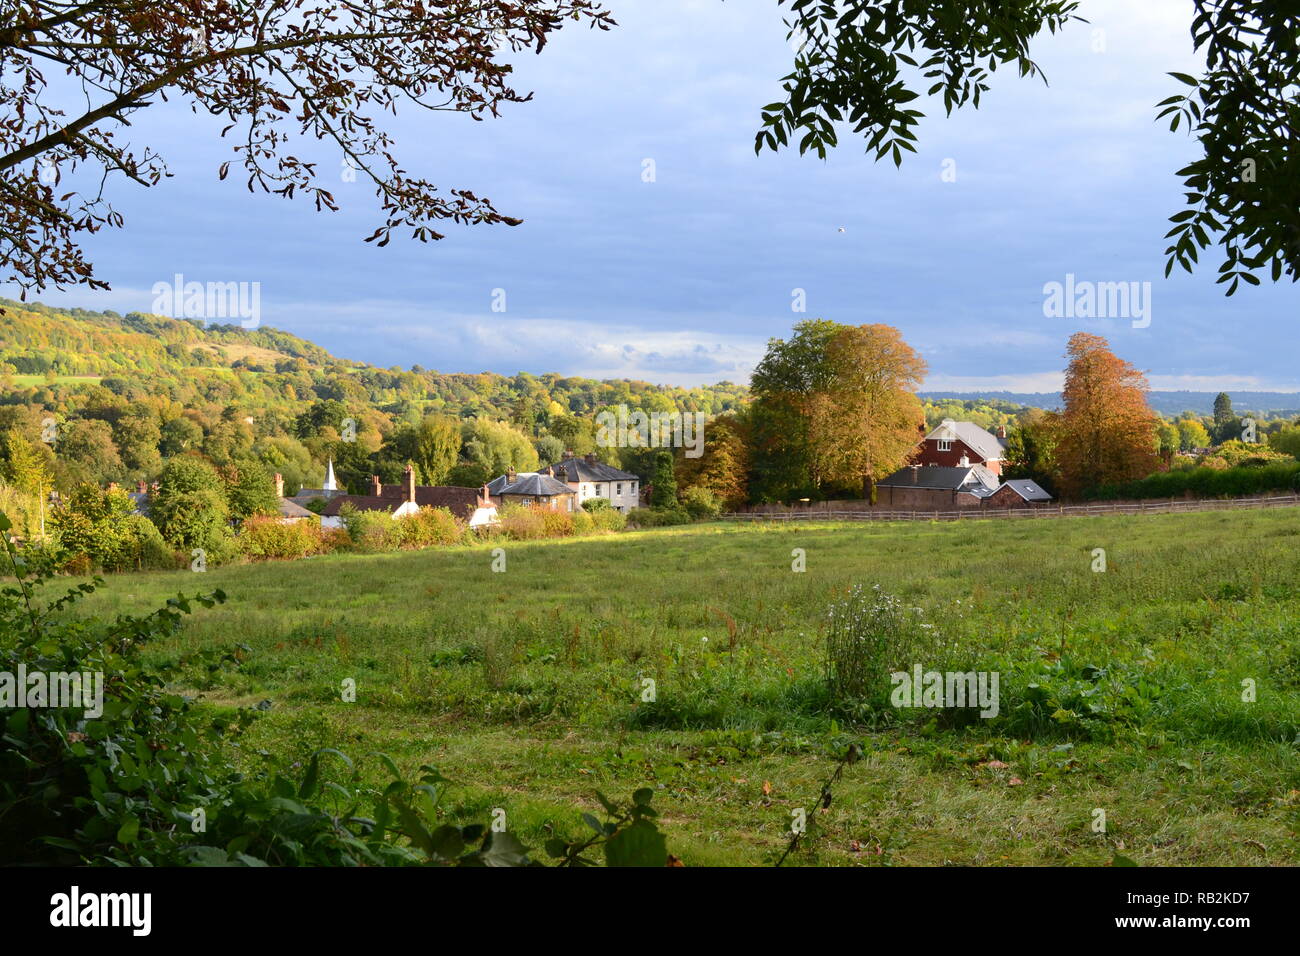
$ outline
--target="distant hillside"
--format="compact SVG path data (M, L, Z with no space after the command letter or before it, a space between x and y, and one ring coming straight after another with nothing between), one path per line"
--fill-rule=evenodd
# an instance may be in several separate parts
M1228 391L1237 414L1252 412L1264 417L1289 417L1300 415L1300 393L1256 391ZM933 401L953 400L962 401L996 401L1046 409L1058 408L1061 403L1061 393L1018 393L1005 391L955 392L921 392L921 398ZM1174 416L1189 410L1201 415L1211 415L1217 392L1180 391L1153 391L1148 394L1152 409L1165 416Z
M727 382L689 389L629 380L599 381L555 374L505 376L492 373L443 373L418 367L383 369L361 362L338 358L311 342L269 326L249 330L237 325L206 325L201 321L146 315L55 308L0 299L0 363L11 389L4 402L55 405L64 390L101 384L117 394L164 394L183 404L227 400L252 409L296 410L305 402L329 398L382 408L399 415L411 410L434 410L464 416L484 414L503 417L521 414L520 404L560 405L559 413L586 414L604 405L625 402L658 408L717 413L732 407L747 393L746 387Z

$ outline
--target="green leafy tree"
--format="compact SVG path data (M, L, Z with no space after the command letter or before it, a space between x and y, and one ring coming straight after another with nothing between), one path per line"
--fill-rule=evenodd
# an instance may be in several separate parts
M900 166L905 152L916 152L916 130L924 114L914 105L923 93L940 96L946 113L968 105L978 108L997 66L1010 66L1022 76L1043 76L1029 54L1029 42L1045 31L1056 33L1078 18L1076 0L855 0L847 4L778 0L791 10L786 22L796 52L792 70L782 80L782 99L764 107L754 150L778 150L796 142L800 153L813 152L824 160L844 125L866 140L867 150ZM1293 6L1269 0L1195 0L1190 45L1205 58L1201 77L1171 72L1177 91L1155 106L1157 118L1169 117L1172 131L1182 127L1195 136L1201 154L1177 173L1183 180L1186 207L1171 216L1166 275L1177 265L1191 272L1199 253L1217 243L1224 253L1218 277L1231 296L1241 281L1259 285L1258 272L1300 281L1300 176L1296 175L1297 97L1295 78L1300 72L1297 14Z
M278 514L279 499L275 492L274 481L259 460L246 458L237 461L219 470L224 486L229 517L241 521L256 515L272 516Z
M222 554L229 541L228 519L229 515L224 483L215 469L202 459L192 456L183 456L171 460L164 467L159 477L159 487L150 504L150 516L168 543L174 547L185 550L202 549L214 556Z
M660 451L656 457L656 462L652 486L651 505L655 508L675 508L677 504L677 487L672 453L667 451Z

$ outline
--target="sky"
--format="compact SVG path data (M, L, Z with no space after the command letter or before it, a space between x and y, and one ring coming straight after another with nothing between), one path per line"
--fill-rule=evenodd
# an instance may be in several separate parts
M1163 278L1166 218L1183 207L1176 171L1196 156L1195 141L1154 121L1154 104L1182 88L1169 71L1199 72L1188 33L1191 0L1082 0L1081 22L1030 47L1049 83L998 70L980 107L944 117L942 103L922 98L919 154L877 164L847 130L829 158L752 151L761 105L777 100L792 54L775 0L608 0L619 28L605 33L572 26L555 35L542 54L516 56L515 87L535 95L488 122L410 108L388 122L404 167L445 187L470 188L524 225L446 228L441 242L425 244L397 237L383 250L362 241L383 219L365 182L344 183L340 157L319 148L323 180L344 209L318 213L308 202L248 193L236 174L219 183L215 169L231 155L212 120L170 102L135 113L130 138L161 151L174 176L151 190L118 180L111 196L127 225L89 238L84 247L113 291L49 290L34 297L51 305L151 312L158 281L259 282L262 323L304 336L346 359L451 372L548 373L681 384L746 380L770 340L807 318L895 325L928 362L927 390L1058 390L1066 340L1076 330L1101 334L1160 389L1300 390L1294 359L1300 289L1288 282L1243 288L1229 300L1214 283L1217 255L1198 275ZM1151 283L1137 317L1097 318L1045 314L1046 286L1088 282Z

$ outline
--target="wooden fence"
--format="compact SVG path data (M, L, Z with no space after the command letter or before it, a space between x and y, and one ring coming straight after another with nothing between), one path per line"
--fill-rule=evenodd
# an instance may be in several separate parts
M888 521L911 520L965 520L1068 517L1126 514L1182 513L1300 506L1300 493L1227 499L1160 499L1019 507L969 508L950 511L926 510L889 510L871 507L863 502L823 502L799 508L728 513L721 516L725 520L751 521L830 520L879 520Z

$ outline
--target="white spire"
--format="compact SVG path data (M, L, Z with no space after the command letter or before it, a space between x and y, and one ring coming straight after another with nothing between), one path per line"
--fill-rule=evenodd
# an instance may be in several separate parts
M332 458L330 458L327 467L326 477L323 486L323 490L330 491L338 490L333 467Z

